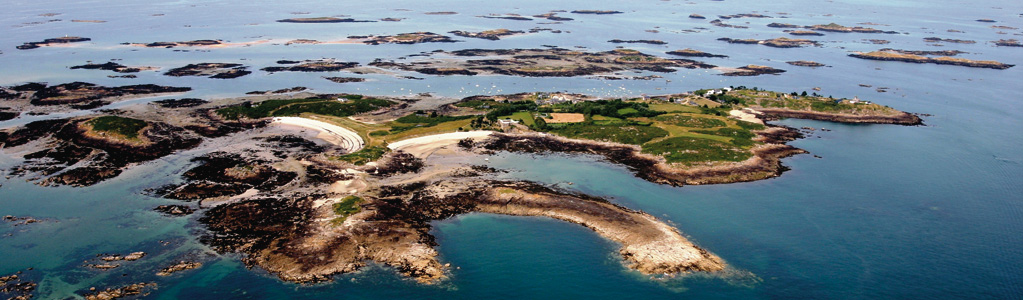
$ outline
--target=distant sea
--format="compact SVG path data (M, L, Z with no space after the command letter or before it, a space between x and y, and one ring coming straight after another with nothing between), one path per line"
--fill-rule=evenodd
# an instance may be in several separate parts
M503 177L543 182L602 197L670 222L697 244L722 257L732 267L727 276L688 275L669 279L648 277L623 267L616 245L579 226L548 219L469 214L433 223L442 261L454 267L449 281L425 287L376 264L325 284L299 285L282 282L258 268L248 270L237 255L217 255L196 240L204 229L191 217L164 217L151 208L176 201L146 196L143 190L175 182L198 153L185 152L132 168L116 179L86 188L40 187L21 178L0 179L0 215L31 216L47 221L23 226L0 223L0 276L20 271L40 284L36 295L41 299L70 298L90 288L153 281L158 284L150 299L279 299L283 298L398 299L711 299L1023 299L1023 100L1023 48L997 47L990 41L1023 38L1023 2L1015 1L603 1L518 1L501 4L453 1L138 1L114 0L94 1L8 1L0 13L0 84L90 82L104 85L155 84L194 87L182 97L212 98L235 97L250 91L305 86L315 91L397 96L427 93L447 97L541 91L565 91L609 97L633 97L739 85L782 91L809 91L837 97L856 97L923 115L926 126L850 125L788 119L776 123L794 127L828 128L791 143L812 153L782 160L791 169L776 179L728 185L669 187L637 179L625 169L588 156L499 154L489 158L490 166L512 170ZM73 65L117 59L122 65L170 68L201 62L238 62L259 70L282 59L297 60L327 58L364 63L442 49L559 47L593 51L614 50L611 39L658 39L668 45L620 44L652 55L687 48L730 56L699 60L722 66L765 65L788 70L777 76L725 77L712 70L680 70L674 73L625 73L633 76L660 75L656 80L605 80L598 78L524 78L501 76L432 76L402 72L425 80L412 80L381 74L257 72L237 79L177 78L146 70L135 79L107 78L113 72L69 69ZM299 39L338 40L351 35L380 35L419 31L485 30L500 28L527 30L536 27L558 29L563 33L543 32L496 41L462 38L460 43L372 46L356 44L308 45L259 44L233 48L136 48L120 43L220 39L232 42ZM781 49L716 41L722 37L767 39L789 35L765 25L774 22L807 25L834 23L896 31L901 34L826 33L819 48ZM1022 65L1006 70L859 60L846 55L852 51L870 51L885 47L912 50L963 50L961 57ZM619 15L560 14L575 19L560 24L480 18L476 16L513 13L528 16L553 10L619 10ZM97 254L148 251L148 257L107 272L82 267ZM339 15L362 20L405 18L399 22L316 24L276 23L278 19ZM204 267L159 279L152 272L183 256L202 259ZM19 44L67 35L89 37L92 41L71 46L16 50ZM722 20L748 29L717 27L707 23L720 15L759 13L773 17ZM0 128L69 115L27 116L0 123ZM973 44L931 45L923 37L975 40ZM336 84L321 76L367 77L367 82ZM787 65L791 60L814 60L829 67L810 68ZM11 168L18 159L0 154L0 167ZM169 97L156 97L114 104L107 109ZM889 39L890 45L874 45L865 39ZM455 11L456 15L425 15L433 11ZM74 22L70 20L102 20L106 23ZM708 19L688 18L694 12Z

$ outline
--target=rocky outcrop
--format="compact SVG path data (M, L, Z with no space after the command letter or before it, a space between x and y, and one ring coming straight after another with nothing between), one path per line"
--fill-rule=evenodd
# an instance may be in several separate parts
M260 70L268 72L281 72L285 71L300 72L333 72L353 68L359 66L359 63L355 62L341 62L330 59L324 59L322 60L309 60L294 64L289 64L286 66L280 66L266 67Z
M192 76L200 76L218 79L229 79L241 77L253 73L250 71L246 70L248 67L235 63L201 63L197 64L189 64L185 66L169 70L164 75L173 77Z
M668 43L660 40L629 40L613 39L608 41L610 43L639 43L655 45L663 45Z
M729 56L725 55L713 54L692 49L686 48L688 49L670 51L665 53L671 55L687 57L699 57L720 58L726 58Z
M149 294L147 290L157 287L157 283L137 283L115 288L108 288L104 290L92 293L87 293L83 295L86 300L109 300L138 295L145 296Z
M608 10L574 10L570 12L572 13L579 14L591 14L602 15L615 14L619 14L624 13L620 11Z
M313 220L329 216L334 213L313 207L315 196L295 199L263 199L219 206L210 210L201 220L210 228L211 234L201 240L224 252L236 251L246 253L246 262L263 268L285 280L299 282L313 282L327 280L334 274L353 272L365 266L365 261L374 261L394 267L400 273L423 283L435 283L447 277L448 266L438 261L434 237L429 234L430 222L472 212L527 216L548 217L582 225L593 230L598 234L622 245L620 253L627 265L646 274L655 274L702 271L715 272L724 269L725 265L721 259L688 241L678 231L650 215L620 207L598 198L554 190L528 182L500 182L469 179L452 179L427 183L421 182L381 187L361 196L368 201L359 205L361 211L332 226L326 226Z
M763 113L763 117L769 120L784 118L791 118L815 120L836 122L843 123L859 123L882 124L913 125L922 125L922 119L915 115L908 113L902 112L892 115L865 115L843 114L806 111L776 108L763 108L759 107L754 109L759 112Z
M89 41L92 39L88 38L72 36L67 36L63 37L46 39L42 41L38 42L27 42L20 45L15 48L22 50L26 50L40 48L40 47L74 43Z
M778 69L771 67L767 66L753 65L748 65L742 67L731 69L725 69L725 72L720 75L725 76L755 76L769 74L777 74L784 73L785 70Z
M373 20L358 20L350 18L323 17L313 17L311 18L293 18L277 20L277 22L286 23L354 23L377 22Z
M1003 69L1008 69L1015 65L992 61L982 61L948 57L946 56L934 58L916 55L885 51L874 51L866 53L858 52L849 54L849 56L862 59L886 61L897 61L915 63L925 63L962 66L978 68Z
M823 67L827 65L813 61L805 61L802 60L798 61L791 61L785 62L791 65L809 67Z
M448 32L457 36L473 38L477 38L491 40L499 40L503 37L516 35L525 33L522 31L516 31L505 29L497 29L493 30L489 30L480 32L475 32L461 31L459 30Z

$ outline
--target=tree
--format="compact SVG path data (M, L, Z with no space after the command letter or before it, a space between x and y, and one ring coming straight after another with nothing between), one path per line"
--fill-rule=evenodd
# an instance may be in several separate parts
M547 124L544 118L540 117L538 117L534 119L535 127L538 130L544 130L547 128Z
M809 95L808 94L806 91L803 91L801 95L801 96L805 97Z
M436 118L438 115L436 111L432 111L429 116L431 118Z

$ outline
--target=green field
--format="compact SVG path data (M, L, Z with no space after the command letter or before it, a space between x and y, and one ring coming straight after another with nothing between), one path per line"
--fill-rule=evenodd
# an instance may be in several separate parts
M673 137L656 142L643 145L643 153L663 156L670 163L679 163L688 164L700 162L725 161L731 161L733 162L746 160L753 154L743 149L737 149L732 145L717 141L707 139L684 137Z
M576 138L639 145L650 141L654 139L667 136L668 132L658 127L637 125L600 125L588 123L573 123L569 124L552 124L548 125L548 132L571 138Z
M724 127L728 125L722 120L717 118L706 116L706 117L690 114L666 114L651 118L655 121L676 126L696 128L707 128Z

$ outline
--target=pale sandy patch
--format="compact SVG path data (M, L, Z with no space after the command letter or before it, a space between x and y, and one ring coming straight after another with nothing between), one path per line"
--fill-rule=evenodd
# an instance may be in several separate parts
M489 136L494 131L470 131L466 132L459 132L440 134L414 138L399 141L389 144L387 147L395 151L400 150L421 158L424 158L438 149L455 144L462 139L471 138L477 138Z
M756 117L758 112L754 111L756 110L745 109L743 110L731 110L729 113L732 117L743 121L760 124L764 124L763 121Z
M350 153L362 149L365 144L364 140L355 132L346 128L320 121L299 117L277 117L273 119L273 123L278 124L291 125L320 131L317 137L333 144L340 146Z
M585 117L583 114L575 113L551 113L551 119L544 120L548 123L576 123L585 121Z

